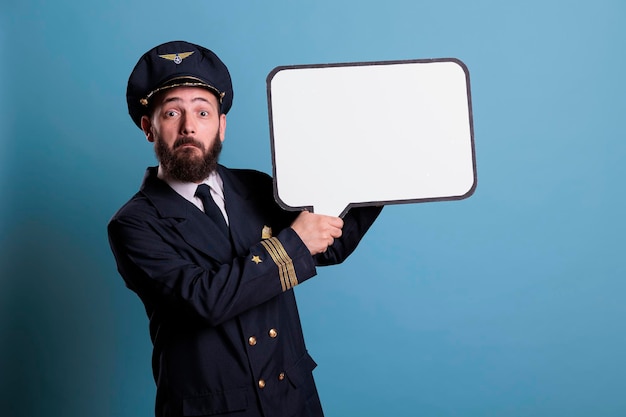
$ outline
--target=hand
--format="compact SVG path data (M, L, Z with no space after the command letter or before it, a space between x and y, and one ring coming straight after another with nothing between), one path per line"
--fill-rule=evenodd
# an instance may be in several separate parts
M307 247L312 255L325 252L329 246L333 244L334 240L342 235L343 220L338 217L314 214L307 211L302 211L290 226L298 235Z

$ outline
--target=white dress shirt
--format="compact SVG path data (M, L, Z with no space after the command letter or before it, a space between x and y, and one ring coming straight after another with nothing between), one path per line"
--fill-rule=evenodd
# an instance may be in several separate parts
M164 181L175 191L184 198L189 201L204 212L204 209L202 201L194 195L199 184L187 182L183 182L166 177L161 166L159 164L158 171L158 177ZM210 187L211 195L222 213L227 224L229 224L228 216L226 212L223 186L223 182L217 171L213 171L202 183L206 184Z

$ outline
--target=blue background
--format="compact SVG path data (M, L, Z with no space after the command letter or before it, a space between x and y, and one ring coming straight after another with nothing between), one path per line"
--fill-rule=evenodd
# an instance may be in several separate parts
M277 65L456 57L468 65L471 80L479 186L471 198L461 201L388 206L356 252L344 265L328 268L296 290L310 352L320 365L315 372L327 416L626 416L625 250L625 125L626 3L619 1L421 1L411 0L363 1L111 1L107 2L4 0L0 10L0 185L3 191L0 207L0 409L3 416L123 417L152 415L154 391L146 317L138 298L124 287L108 248L105 227L109 217L138 189L145 167L155 163L152 148L126 114L124 94L128 75L141 54L158 43L181 38L213 48L230 68L236 89L222 162L231 167L247 167L271 172L265 77Z

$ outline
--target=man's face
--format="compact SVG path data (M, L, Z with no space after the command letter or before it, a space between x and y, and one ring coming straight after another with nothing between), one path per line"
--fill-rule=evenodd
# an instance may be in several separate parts
M141 125L148 140L155 143L155 151L160 163L166 174L170 177L181 181L198 183L204 180L216 167L218 158L224 138L226 123L226 116L218 112L219 104L217 99L212 93L205 89L196 87L179 87L166 90L157 98L150 117L146 116L142 118Z

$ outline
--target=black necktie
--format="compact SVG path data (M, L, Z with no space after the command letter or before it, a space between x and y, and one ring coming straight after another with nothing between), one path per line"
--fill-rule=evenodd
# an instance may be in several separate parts
M197 189L195 195L200 198L203 204L205 213L208 216L212 219L224 234L225 236L229 236L229 231L224 217L220 209L215 202L211 195L210 188L207 184L200 184Z

